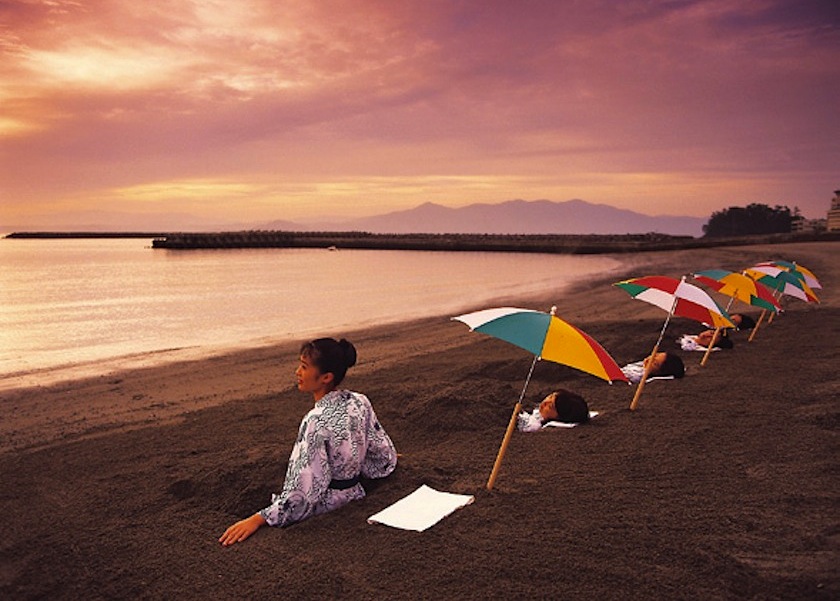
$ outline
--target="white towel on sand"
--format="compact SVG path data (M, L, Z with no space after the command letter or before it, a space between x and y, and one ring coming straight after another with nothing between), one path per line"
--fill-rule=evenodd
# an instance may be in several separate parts
M367 519L368 523L379 523L393 527L421 532L436 524L445 517L460 508L472 503L475 498L471 495L462 495L438 491L422 484L417 490Z

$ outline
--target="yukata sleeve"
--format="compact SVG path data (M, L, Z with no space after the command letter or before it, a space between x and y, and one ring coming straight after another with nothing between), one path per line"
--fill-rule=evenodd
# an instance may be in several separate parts
M621 369L624 374L633 384L638 384L644 375L645 368L644 367L644 360L624 365Z
M393 472L397 463L397 454L394 444L379 422L374 411L371 407L366 429L367 447L364 461L361 467L361 475L370 478L382 478Z
M325 497L332 477L328 457L326 441L318 426L318 420L310 415L302 424L288 464L284 486L280 494L272 495L272 504L258 512L270 526L287 526L304 520L313 515L319 502Z
M536 412L528 413L524 411L517 416L517 430L525 432L532 432L540 430L542 427L542 423Z

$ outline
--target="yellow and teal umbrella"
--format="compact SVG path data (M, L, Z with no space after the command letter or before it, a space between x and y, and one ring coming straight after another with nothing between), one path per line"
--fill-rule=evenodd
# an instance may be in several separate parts
M773 292L767 286L744 274L720 269L711 269L697 272L692 275L698 281L731 298L725 310L729 311L733 301L737 299L746 304L762 308L761 320L768 310L776 314L783 309L773 296ZM712 340L699 364L705 365L717 339L721 327L716 327Z
M542 359L569 366L607 381L629 381L618 365L605 349L589 335L555 315L556 306L549 313L514 307L501 307L477 311L451 318L467 324L471 331L479 332L515 345L533 354L534 358L518 401L515 407L487 485L488 490L492 489L503 457L522 407L522 402L537 361Z
M744 274L720 269L712 269L695 272L693 275L696 280L733 299L739 300L746 304L775 312L781 311L781 307L773 296L771 291L768 287Z

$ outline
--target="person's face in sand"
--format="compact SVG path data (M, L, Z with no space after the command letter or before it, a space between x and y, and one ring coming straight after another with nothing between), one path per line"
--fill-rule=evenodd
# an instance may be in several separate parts
M303 392L311 392L314 396L316 401L332 389L334 377L332 373L322 373L309 357L301 355L299 365L295 372L298 389Z
M539 410L540 416L543 421L548 421L557 420L559 416L556 410L555 402L556 398L556 393L551 393L543 399L544 400L540 403Z
M697 335L696 339L697 343L707 347L710 344L715 333L713 330L706 330ZM718 336L718 340L721 338Z
M652 375L658 373L661 369L664 362L666 358L667 354L666 352L658 352L654 356L651 363L651 357L647 357L644 361L644 365L647 367L649 364L649 373Z

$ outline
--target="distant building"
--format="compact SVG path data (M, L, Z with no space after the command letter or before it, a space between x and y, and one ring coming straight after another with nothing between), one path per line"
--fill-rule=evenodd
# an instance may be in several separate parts
M800 218L792 221L792 226L791 231L794 233L818 233L825 232L827 227L827 221L825 218L811 219Z
M827 231L840 231L840 190L835 190L835 195L832 201L831 208L828 212L827 219Z

